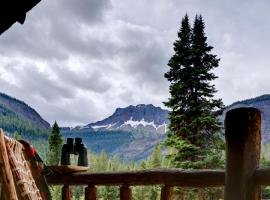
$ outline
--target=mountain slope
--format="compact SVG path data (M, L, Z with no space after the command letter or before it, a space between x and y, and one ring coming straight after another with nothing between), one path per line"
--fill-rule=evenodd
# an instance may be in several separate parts
M0 104L5 107L9 109L15 113L20 117L30 122L40 128L42 128L46 129L50 128L50 124L43 119L35 110L22 101L19 100L15 98L9 96L3 93L0 93Z
M266 143L270 142L270 96L269 94L265 94L254 98L247 99L242 101L238 101L232 104L225 109L221 118L221 120L224 120L225 116L225 113L229 110L241 107L254 107L260 110L261 112L262 120L261 129L262 143Z
M49 123L42 119L38 113L32 108L23 102L0 92L0 127L8 134L13 134L15 130L20 134L22 138L30 140L41 139L41 138L46 139L48 134L48 131L50 127Z

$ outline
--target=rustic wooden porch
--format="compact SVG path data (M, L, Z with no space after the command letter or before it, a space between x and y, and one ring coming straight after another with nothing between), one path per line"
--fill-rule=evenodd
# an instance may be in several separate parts
M120 185L120 200L128 200L132 199L132 194L130 186L143 185L159 185L162 187L160 200L172 200L172 190L174 186L189 187L208 187L225 186L225 200L256 200L260 199L260 189L261 185L270 185L270 168L259 168L261 136L260 134L261 122L261 116L260 111L254 108L240 108L229 111L226 116L225 123L226 155L226 170L192 170L170 169L158 169L122 172L86 173L76 173L69 175L48 176L47 179L50 185L64 185L62 191L62 199L67 200L71 199L70 188L71 185L85 185L85 200L97 200L96 186L103 185Z

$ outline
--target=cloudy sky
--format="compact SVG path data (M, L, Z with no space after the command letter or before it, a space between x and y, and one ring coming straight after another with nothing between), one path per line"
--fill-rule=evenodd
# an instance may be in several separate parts
M217 54L221 59L219 68L214 71L219 77L215 82L218 92L216 96L222 98L225 104L229 104L237 100L253 97L270 92L270 16L269 12L270 4L269 0L218 0L73 0L60 0L54 1L42 0L33 10L29 12L24 25L16 24L0 37L0 91L24 101L38 111L44 119L51 123L56 119L61 126L83 124L99 120L109 115L118 107L124 107L131 104L150 103L159 106L168 98L168 82L163 78L163 74L168 70L167 63L173 53L172 48L182 18L187 12L192 21L196 13L202 14L206 24L206 33L208 37L208 43L214 47L213 53Z

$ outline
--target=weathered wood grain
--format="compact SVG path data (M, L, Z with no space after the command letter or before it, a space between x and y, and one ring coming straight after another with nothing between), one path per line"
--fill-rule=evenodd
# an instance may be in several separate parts
M68 185L64 185L62 188L62 200L71 200L72 198L72 196L70 188Z
M120 192L120 200L131 200L132 198L132 191L129 186L125 185L123 185L122 187L121 185Z
M172 200L173 188L172 186L166 186L166 185L162 187L161 192L160 200Z
M85 200L97 200L97 190L95 186L91 185L90 185L86 187L85 190Z
M198 187L202 187L223 186L225 183L225 172L222 170L191 170L171 169L167 169L162 169L142 170L138 171L116 172L103 172L93 173L89 172L85 173L76 173L67 175L61 175L47 176L47 180L49 184L56 185L66 184L69 185L124 185L122 184L131 185L170 185L177 186Z
M5 192L5 197L9 200L18 200L16 192L15 185L12 174L10 166L6 148L4 136L2 129L0 129L0 178L4 192Z
M261 136L260 134L261 120L261 115L259 110L255 108L240 108L228 111L226 116L225 123L226 152L226 169L225 182L226 180L225 189L225 200L256 200L260 199L260 187L255 183L254 174L259 165Z

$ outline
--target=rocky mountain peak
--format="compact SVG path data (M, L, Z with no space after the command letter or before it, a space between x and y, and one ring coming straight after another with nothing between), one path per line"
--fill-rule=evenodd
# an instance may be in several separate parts
M125 129L123 130L132 129L144 129L156 131L162 127L163 127L162 131L159 132L165 132L165 127L167 123L167 121L168 111L150 104L139 104L135 106L133 105L128 106L124 108L117 108L113 114L104 120L93 123L88 124L87 126L88 128L99 129Z

